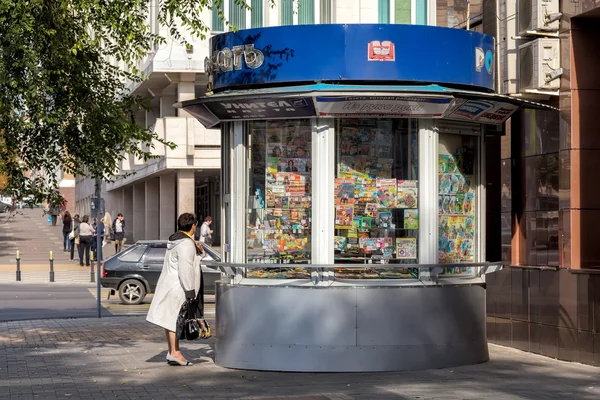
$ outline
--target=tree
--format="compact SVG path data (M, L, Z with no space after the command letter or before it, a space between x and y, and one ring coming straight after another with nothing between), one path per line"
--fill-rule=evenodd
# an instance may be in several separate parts
M144 79L134 64L150 51L156 43L163 43L166 39L152 32L146 22L154 2L149 0L0 0L0 172L7 178L6 187L19 197L34 196L38 201L59 199L56 171L63 170L77 176L88 175L111 181L125 152L146 160L152 156L140 144L152 147L152 141L160 139L135 123L134 114L146 108L146 99L128 93L126 84ZM223 8L223 0L159 0L159 22L168 27L173 38L187 44L184 32L203 39L209 30L200 17L204 9ZM238 7L249 8L245 1L234 0ZM109 62L110 56L126 68L120 68ZM26 171L38 171L30 175ZM227 22L220 11L221 18Z

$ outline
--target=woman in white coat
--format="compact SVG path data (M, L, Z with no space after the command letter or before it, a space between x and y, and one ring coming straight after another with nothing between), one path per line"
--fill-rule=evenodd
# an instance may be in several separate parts
M189 213L184 213L178 217L178 227L179 231L169 237L163 267L146 320L165 329L168 345L167 361L172 365L179 365L188 366L192 365L182 354L179 347L179 339L176 335L177 318L182 305L188 299L195 299L200 289L202 277L200 262L204 253L201 245L193 240L197 222L194 215Z

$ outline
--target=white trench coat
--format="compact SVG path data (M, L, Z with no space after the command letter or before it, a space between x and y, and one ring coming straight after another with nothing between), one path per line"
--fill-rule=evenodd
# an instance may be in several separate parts
M176 331L176 322L180 309L186 298L186 291L190 295L196 296L200 288L201 278L201 257L196 255L196 246L193 240L186 238L168 242L163 267L147 316L147 321L174 332Z

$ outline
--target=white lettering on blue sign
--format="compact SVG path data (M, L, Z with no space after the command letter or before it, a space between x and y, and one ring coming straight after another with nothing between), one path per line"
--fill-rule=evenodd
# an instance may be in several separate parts
M225 48L219 51L214 51L211 57L205 57L205 72L209 75L237 70L241 70L243 67L242 59L248 69L256 69L263 65L264 61L264 55L262 51L254 48L254 44L246 44L248 45L233 46L231 49Z

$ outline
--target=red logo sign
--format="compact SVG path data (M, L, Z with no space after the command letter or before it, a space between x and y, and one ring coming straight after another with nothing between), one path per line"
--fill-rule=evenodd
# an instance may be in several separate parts
M395 61L395 46L393 42L387 40L382 42L378 41L371 41L368 45L368 61Z

